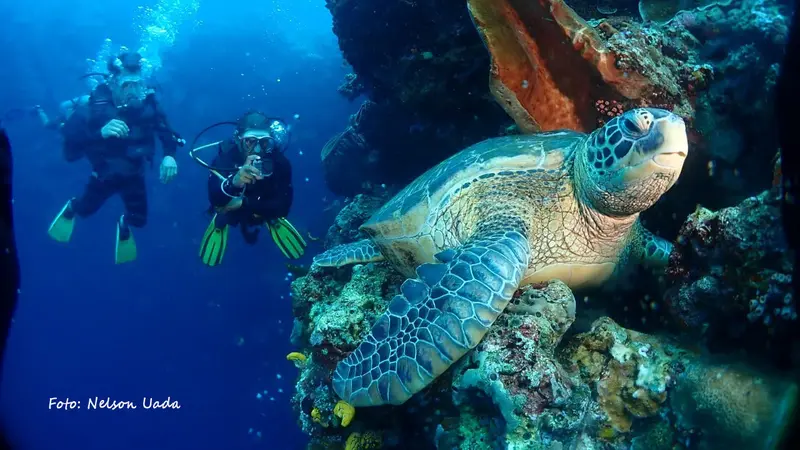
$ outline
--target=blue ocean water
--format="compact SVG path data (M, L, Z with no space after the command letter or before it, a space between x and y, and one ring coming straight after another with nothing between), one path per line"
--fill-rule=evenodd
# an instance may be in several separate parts
M290 406L296 370L286 359L292 322L286 260L263 232L257 245L245 246L238 232L233 230L224 264L214 269L203 266L197 256L199 242L207 225L206 171L189 158L186 147L178 151L179 176L167 186L158 182L158 164L147 173L150 218L146 228L134 230L140 256L133 264L113 265L115 221L122 211L121 200L113 197L97 215L79 222L68 246L48 239L47 227L68 198L81 192L90 172L87 161L64 162L58 132L43 129L35 114L19 113L5 122L15 149L15 215L23 278L20 301L9 344L0 399L0 414L14 441L20 449L296 449L305 445ZM187 139L214 122L232 120L251 107L285 119L292 126L293 142L287 153L294 170L294 204L289 219L302 231L321 237L336 210L323 211L333 199L323 185L319 153L326 140L343 126L358 106L343 99L336 90L346 71L331 28L330 15L320 0L251 1L247 0L144 0L0 2L1 109L7 111L39 105L54 115L60 102L89 91L86 81L78 78L93 66L89 61L125 47L141 51L151 64L163 106L174 129ZM180 410L87 410L87 400L94 397L141 402L143 398L178 401ZM81 401L82 409L59 410L48 407L51 398ZM221 128L207 138L222 137L233 130ZM307 257L318 251L317 242L310 242Z

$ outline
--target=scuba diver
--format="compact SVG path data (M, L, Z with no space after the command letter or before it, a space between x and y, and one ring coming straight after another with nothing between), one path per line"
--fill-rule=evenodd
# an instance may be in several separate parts
M78 108L83 107L89 104L90 94L86 94L64 101L59 104L59 111L55 118L49 116L40 105L36 105L33 109L37 114L45 129L61 130L66 122Z
M130 227L144 227L147 219L147 198L144 173L145 162L151 163L155 153L155 136L161 141L164 156L160 166L161 182L170 182L177 175L176 150L184 142L170 127L156 100L153 89L147 86L142 75L142 57L137 53L124 52L108 62L109 76L106 83L98 85L91 94L85 107L74 108L73 112L62 128L65 159L71 163L85 156L91 164L92 172L84 192L80 197L69 199L50 226L49 235L58 242L70 242L76 217L88 217L98 211L109 197L120 194L126 212L118 219L115 258L117 264L131 261L136 258L136 247Z
M200 250L200 256L203 263L212 267L221 263L227 246L229 226L238 226L246 242L251 245L256 242L261 225L269 229L272 239L287 258L298 259L304 254L306 243L298 231L286 219L293 201L292 171L291 164L284 154L289 141L289 130L283 121L269 117L259 112L248 112L235 123L236 129L232 139L202 146L191 151L192 157L211 171L208 180L208 195L211 206L210 211L215 213L204 235ZM218 154L209 166L193 154L196 150L217 146ZM234 123L225 122L206 128L201 134L217 125Z

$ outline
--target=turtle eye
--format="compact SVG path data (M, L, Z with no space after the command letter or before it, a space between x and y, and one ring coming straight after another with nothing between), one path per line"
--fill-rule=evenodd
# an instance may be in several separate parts
M635 122L627 118L623 120L623 126L626 132L630 134L637 135L641 134L644 132L640 128Z

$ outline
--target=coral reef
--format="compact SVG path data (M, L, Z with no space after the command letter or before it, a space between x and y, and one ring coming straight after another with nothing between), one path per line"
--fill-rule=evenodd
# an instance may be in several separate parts
M368 111L361 111L358 128L351 125L340 137L345 151L335 153L326 170L331 188L342 196L376 192L375 186L401 187L431 166L466 146L485 138L516 131L501 105L508 111L522 132L561 126L590 130L615 113L605 105L614 105L620 111L641 105L663 106L689 118L693 153L679 185L658 205L645 215L654 231L666 236L673 236L695 202L717 208L733 204L768 187L770 158L777 148L771 126L772 103L771 92L786 36L786 18L791 11L784 0L680 1L642 0L645 9L667 8L664 17L681 9L671 20L639 22L639 0L616 1L590 0L536 0L531 2L470 0L466 5L438 0L425 1L391 0L366 4L349 0L327 0L339 44L352 69L341 89L349 99L364 93L372 103Z
M358 78L358 74L350 73L345 76L345 78L340 86L337 91L351 101L355 99L359 96L365 93L365 87Z
M556 347L575 318L575 300L570 290L561 282L555 281L549 284L522 290L508 307L506 312L490 330L476 349L456 364L452 371L453 404L461 409L483 408L504 422L504 426L492 438L502 441L514 448L521 448L543 438L543 434L566 441L575 439L582 414L589 400L589 391L583 386L577 386L556 360L554 355ZM483 434L461 437L467 444L460 448L476 448L480 443L473 440Z
M389 197L389 192L385 189L381 196L370 196L363 194L358 194L348 203L343 207L325 236L324 245L326 249L332 247L366 238L365 234L358 229Z
M670 450L689 441L704 449L720 448L716 444L738 439L758 449L765 439L779 437L796 401L797 387L778 376L737 366L720 364L671 339L624 328L606 316L595 320L587 332L568 335L576 316L576 298L563 282L553 281L520 289L478 346L464 356L433 383L402 405L353 409L336 396L330 384L334 366L354 350L405 280L386 263L372 263L339 269L312 267L308 274L293 281L292 292L295 327L292 342L298 349L291 359L304 355L293 401L302 428L310 437L309 448L366 448L471 449L484 448L523 449L582 448ZM729 259L726 248L767 259L775 256L758 248L778 236L762 222L771 214L769 201L752 199L738 208L762 208L762 212L734 208L715 214L714 223L726 224L730 231L690 217L686 230L710 229L719 248L710 248L687 231L671 260L671 274L691 281L696 271L706 268L695 253ZM360 224L359 220L343 220L353 213L342 209L340 233L347 234ZM762 237L752 236L757 228Z
M778 187L761 193L772 184L776 141L772 133L772 92L786 36L789 7L784 0L571 0L471 0L457 4L443 0L364 2L349 0L327 0L340 46L351 68L339 91L350 100L367 97L342 134L332 137L321 154L327 184L338 194L351 197L325 236L326 248L364 238L358 227L396 190L434 164L476 141L497 135L567 127L587 131L633 107L645 105L670 109L687 118L692 151L679 184L642 218L648 228L663 236L678 235L668 269L660 281L636 288L643 292L593 296L593 321L576 314L575 296L558 280L520 290L479 345L404 405L347 409L330 387L332 369L355 348L405 280L386 263L322 270L315 267L292 282L294 361L300 370L293 404L312 448L349 449L393 448L438 449L632 449L641 450L767 448L780 436L797 397L797 386L768 371L711 358L705 352L741 352L785 367L800 356L796 300L790 291L792 267L779 219ZM668 317L681 328L682 342L660 336ZM574 320L587 332L571 335ZM653 314L646 317L636 310L637 305Z
M400 276L382 265L375 264L355 265L352 269L344 268L338 271L339 280L346 278L346 273L352 271L352 277L344 286L334 277L327 276L318 267L312 267L308 275L297 280L292 283L293 308L295 317L306 319L301 322L296 322L292 335L295 342L310 342L313 353L312 359L320 355L327 357L335 357L344 350L351 351L359 337L368 330L385 308L382 308L402 281Z
M328 314L313 314L316 306L296 308L298 322L313 332L298 333L297 345L312 357L301 368L293 403L304 431L310 435L309 448L368 448L469 449L488 448L521 449L585 448L669 450L690 439L704 449L722 448L716 444L738 439L760 449L767 439L779 437L796 402L797 386L782 379L713 363L669 340L623 328L607 317L596 320L588 332L564 338L575 318L575 300L570 290L559 280L521 290L481 343L426 389L401 406L365 408L355 411L335 397L329 383L333 366L349 352L367 331L364 317L374 316L386 307L399 282L385 264L367 264L338 282L343 286L323 298L312 299L319 291L320 279L333 277L314 270L293 284L294 297L311 297L310 304L325 305ZM377 276L384 282L379 284L368 280Z
M697 117L694 125L702 137L702 150L707 159L708 179L714 186L710 191L718 198L706 198L697 200L716 208L737 202L768 187L770 180L771 158L777 148L773 114L774 110L773 93L788 31L789 8L779 0L736 0L726 7L717 6L703 10L682 12L669 24L668 28L682 28L696 39L704 62L714 67L713 82L697 98Z
M666 399L668 386L674 376L674 364L684 352L675 347L664 343L659 339L621 327L608 318L601 318L594 323L590 332L579 335L572 339L561 355L566 367L579 374L583 381L593 386L597 393L599 405L604 414L604 425L609 430L609 434L630 432L635 419L655 416Z
M788 249L780 219L780 202L778 188L773 188L732 207L713 212L701 207L685 221L674 248L667 273L668 289L665 298L670 311L687 328L705 336L712 347L745 348L759 354L770 348L778 355L784 355L800 342L797 327L797 305L791 289L792 259Z
M357 93L363 93L376 103L359 129L370 151L378 155L370 172L350 172L353 183L360 184L364 175L388 185L406 183L434 164L468 145L500 133L512 122L489 95L486 83L489 58L463 4L446 0L394 0L370 2L347 0L325 0L333 18L333 29L344 57L353 69L339 90L348 98L356 98Z
M293 311L295 318L291 342L307 355L305 364L300 367L300 374L293 402L300 416L300 427L313 438L308 448L346 448L372 448L375 436L371 433L362 435L364 425L351 426L355 412L348 409L346 404L340 404L330 385L330 376L335 364L354 348L361 337L384 309L402 281L401 277L382 264L370 264L324 273L313 266L306 276L296 279L292 284ZM369 415L355 415L357 420L370 419ZM357 433L356 437L347 438Z
M380 450L382 447L382 440L379 434L372 432L361 433L359 432L354 432L348 436L345 446L345 450Z
M700 442L695 442L695 447L701 449L745 448L775 448L790 422L791 411L795 408L797 397L797 384L735 365L692 362L683 367L669 401L676 419L676 426L684 430L702 430L702 434L697 433Z

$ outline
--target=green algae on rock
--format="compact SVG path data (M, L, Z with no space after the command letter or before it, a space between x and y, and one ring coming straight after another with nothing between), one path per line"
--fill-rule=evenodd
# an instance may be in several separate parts
M292 287L296 320L298 315L303 317L293 332L298 343L307 343L318 352L322 349L337 349L341 351L351 351L368 331L378 315L382 313L402 278L385 264L355 265L351 270L343 270L339 281L330 277L322 275L320 269L313 266L308 275L293 282ZM346 278L345 272L351 272L352 277L343 283L340 281Z

